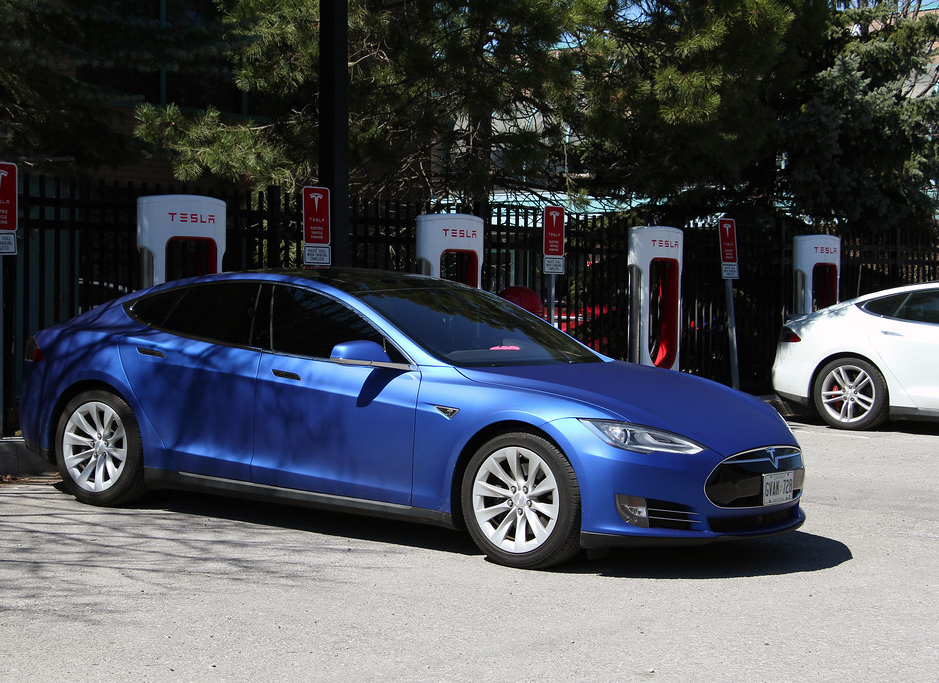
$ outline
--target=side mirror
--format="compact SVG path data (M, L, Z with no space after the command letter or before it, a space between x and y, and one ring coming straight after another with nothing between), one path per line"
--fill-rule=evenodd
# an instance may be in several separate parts
M411 370L410 366L402 363L393 363L384 349L376 342L364 340L355 340L338 344L331 350L330 360L339 364L390 368L402 370Z

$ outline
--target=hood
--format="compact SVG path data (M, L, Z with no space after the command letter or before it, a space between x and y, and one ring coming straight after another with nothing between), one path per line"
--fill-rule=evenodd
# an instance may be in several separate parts
M493 368L461 368L460 372L473 381L512 387L552 395L591 406L615 419L667 430L685 436L725 455L761 446L797 444L791 431L776 410L761 400L712 381L679 372L618 361L564 365L518 366ZM586 417L592 414L569 416Z

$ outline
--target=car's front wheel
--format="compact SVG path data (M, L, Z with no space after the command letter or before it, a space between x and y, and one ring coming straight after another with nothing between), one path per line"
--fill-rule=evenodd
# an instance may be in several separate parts
M526 433L508 433L495 438L478 450L469 462L462 484L462 508L468 530L477 546L496 563L518 568L543 568L568 560L579 551L580 495L575 474L568 460L553 444L538 436Z
M861 430L873 428L882 423L887 415L887 387L882 374L870 362L857 358L839 358L825 365L819 373L814 386L814 400L817 411L824 421L835 428Z
M123 399L107 391L95 390L79 394L67 404L58 421L55 437L56 458L59 471L67 487L82 502L98 505L120 505L134 501L146 492L143 476L142 444L138 425L131 409Z

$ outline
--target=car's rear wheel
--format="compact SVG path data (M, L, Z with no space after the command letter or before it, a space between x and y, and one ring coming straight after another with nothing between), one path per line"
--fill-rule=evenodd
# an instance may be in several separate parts
M131 409L123 399L107 391L95 390L79 394L67 404L58 421L55 438L56 458L60 474L69 490L82 502L98 505L119 505L134 501L146 492L143 476L142 444L138 425Z
M490 559L504 565L520 568L543 568L568 560L579 551L580 495L575 474L569 462L555 446L539 436L522 432L504 434L491 440L478 450L469 462L462 482L462 508L467 527L475 543Z
M887 388L882 374L870 362L857 358L842 358L832 361L823 367L816 380L814 388L814 400L816 408L821 418L834 428L861 430L873 428L882 423L887 416Z

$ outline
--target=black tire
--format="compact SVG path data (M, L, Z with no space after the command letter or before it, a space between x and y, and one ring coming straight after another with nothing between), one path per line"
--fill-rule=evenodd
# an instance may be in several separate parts
M543 438L529 433L518 432L503 434L489 441L476 452L469 462L462 481L461 494L462 511L468 531L478 547L494 562L514 568L543 568L564 562L579 552L580 516L580 493L575 474L569 462L556 447Z
M138 425L131 409L123 399L107 391L94 390L82 393L69 401L60 416L56 427L54 447L59 471L65 484L78 500L94 505L115 506L130 503L142 497L146 492L143 474L142 442Z
M869 362L859 358L848 357L837 359L826 364L819 373L813 386L813 399L818 414L829 425L838 429L865 430L874 428L886 420L888 399L886 383L881 372Z

